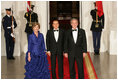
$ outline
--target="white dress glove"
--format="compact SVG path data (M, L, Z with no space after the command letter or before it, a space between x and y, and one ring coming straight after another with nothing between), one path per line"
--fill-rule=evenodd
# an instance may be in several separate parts
M14 34L12 33L11 32L11 37L14 37L15 38Z

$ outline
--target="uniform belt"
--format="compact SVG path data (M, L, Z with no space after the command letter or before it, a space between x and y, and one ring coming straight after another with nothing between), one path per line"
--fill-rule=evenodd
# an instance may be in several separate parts
M29 23L34 23L32 22L26 22Z
M11 27L7 27L7 29L11 29Z
M97 22L101 22L101 20L98 20ZM96 21L97 20L93 20L93 22L96 22Z

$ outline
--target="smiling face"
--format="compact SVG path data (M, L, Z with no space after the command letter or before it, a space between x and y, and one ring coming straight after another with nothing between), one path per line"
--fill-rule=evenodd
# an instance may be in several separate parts
M39 30L39 26L37 25L36 24L33 28L34 33L35 32L38 32Z
M56 19L55 22L54 20L52 25L54 29L58 29L59 27L59 23Z
M76 29L78 25L78 20L76 19L72 19L71 22L70 22L73 29Z

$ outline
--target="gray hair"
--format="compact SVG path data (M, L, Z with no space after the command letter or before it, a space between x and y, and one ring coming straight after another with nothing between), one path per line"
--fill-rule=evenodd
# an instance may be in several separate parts
M79 22L77 18L72 18L70 21L71 24L72 20L77 20Z

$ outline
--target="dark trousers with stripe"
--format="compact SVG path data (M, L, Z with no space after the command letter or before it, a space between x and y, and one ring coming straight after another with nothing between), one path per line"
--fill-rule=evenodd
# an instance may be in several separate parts
M93 39L94 52L99 52L100 47L101 35L101 30L100 32L96 32L92 31Z
M13 57L14 49L14 43L13 39L10 35L6 35L8 36L5 36L6 44L6 50L7 58L12 58Z

